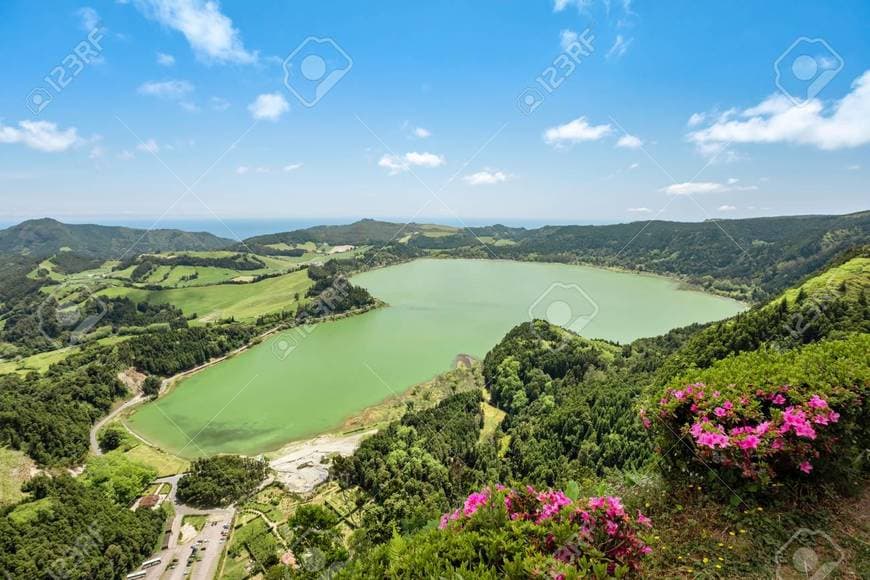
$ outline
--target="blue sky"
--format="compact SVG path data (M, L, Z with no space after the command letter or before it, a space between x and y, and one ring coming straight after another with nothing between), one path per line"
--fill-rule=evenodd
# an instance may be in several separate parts
M867 209L870 162L870 5L866 2L677 2L625 1L269 2L178 0L131 0L124 2L53 2L49 11L43 3L8 1L0 4L0 36L5 60L0 105L0 220L47 216L70 220L123 218L428 218L450 223L482 220L571 222L703 219L803 213L840 213ZM325 79L338 79L311 103Z

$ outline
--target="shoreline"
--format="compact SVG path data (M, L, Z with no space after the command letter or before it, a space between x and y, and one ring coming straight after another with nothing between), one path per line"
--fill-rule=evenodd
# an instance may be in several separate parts
M584 268L635 276L639 275L663 280L673 284L676 291L699 293L729 301L747 309L752 305L730 297L708 291L677 277L650 272L580 263L552 262L495 258L470 258L445 255L431 255L365 269L350 275L347 279L353 282L359 276L369 272L424 260L464 260L509 262L547 266L555 265ZM445 370L422 382L407 386L402 392L388 396L374 404L363 408L344 417L333 426L325 430L319 430L285 441L274 447L261 451L256 455L272 455L280 453L285 448L326 436L342 437L354 434L358 429L349 430L343 428L348 422L370 410L386 404L393 400L400 400L415 386L428 383L441 374L451 371L453 367ZM181 385L185 379L205 369L243 353L253 347L262 344L266 338L282 331L291 330L299 325L288 325L284 323L256 336L247 344L233 351L187 371L183 371L165 380L159 396L166 396ZM151 402L151 399L143 399L125 409L118 418L128 432L144 443L165 453L187 460L168 449L152 443L136 432L126 420L134 413L141 403ZM371 307L331 316L318 320L317 325L358 315L389 305L375 296L376 304ZM372 425L367 425L358 428L365 429Z

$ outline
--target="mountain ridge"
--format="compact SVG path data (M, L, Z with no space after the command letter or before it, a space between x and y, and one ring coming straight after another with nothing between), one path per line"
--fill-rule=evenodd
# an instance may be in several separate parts
M26 255L36 257L48 257L66 249L85 256L119 260L123 255L172 250L216 250L231 246L235 241L219 237L207 232L190 232L174 229L157 229L149 230L119 226L110 226L95 224L68 224L46 217L25 221L0 231L0 253Z

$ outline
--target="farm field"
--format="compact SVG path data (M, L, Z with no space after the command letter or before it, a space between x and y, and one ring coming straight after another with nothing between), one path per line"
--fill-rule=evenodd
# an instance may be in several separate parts
M305 270L295 272L249 284L222 284L209 286L159 290L150 290L126 287L113 287L103 290L98 294L110 297L126 296L137 302L160 303L170 303L178 307L187 315L196 315L198 321L203 322L220 318L232 317L238 320L251 320L260 315L296 306L295 294L303 295L312 284Z

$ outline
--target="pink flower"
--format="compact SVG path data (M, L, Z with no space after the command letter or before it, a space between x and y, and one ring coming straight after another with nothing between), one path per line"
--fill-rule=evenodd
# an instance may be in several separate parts
M718 417L723 417L728 414L727 413L726 409L722 407L716 407L714 410L714 414Z
M717 448L715 447L726 448L729 444L729 440L727 436L723 434L717 433L705 432L700 435L697 440L698 444L711 448Z
M804 461L799 465L799 469L806 474L808 474L812 471L813 467L808 461Z
M738 440L736 444L740 448L744 450L752 449L756 449L760 441L758 437L754 435L750 435L741 440Z
M488 500L488 490L484 490L483 492L476 492L469 495L464 504L463 512L465 516L472 516L481 506L485 505Z
M769 429L770 425L770 421L766 421L757 425L754 432L758 435L763 435L767 433Z
M776 394L772 399L772 403L779 406L783 405L786 401L784 397L780 394Z
M637 523L646 527L652 527L652 523L651 519L646 516L639 511L637 513Z
M808 403L810 407L818 409L827 408L828 405L826 401L822 399L817 395L813 395Z
M607 511L607 515L611 517L618 517L624 515L624 508L619 497L609 496L607 500L609 507Z
M615 536L618 531L618 525L613 520L608 520L605 525L606 533L611 536Z
M733 404L729 401L726 400L723 404L722 406L726 411L730 411L733 407Z

